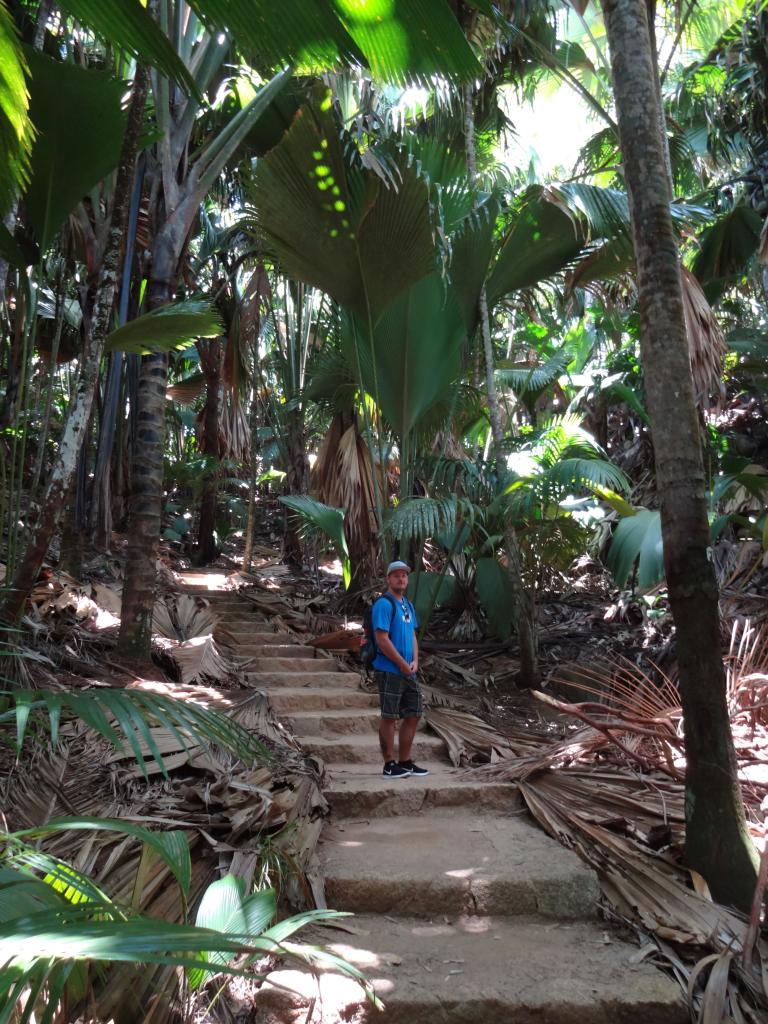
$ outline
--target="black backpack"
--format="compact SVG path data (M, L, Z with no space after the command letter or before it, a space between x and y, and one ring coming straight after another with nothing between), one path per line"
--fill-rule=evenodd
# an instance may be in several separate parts
M371 667L379 651L375 641L375 632L372 621L372 616L373 604L366 607L363 618L363 626L365 638L360 650L360 659L363 665L367 668ZM391 603L393 609L392 614L394 616L396 609L396 601L388 592L380 596L386 599Z

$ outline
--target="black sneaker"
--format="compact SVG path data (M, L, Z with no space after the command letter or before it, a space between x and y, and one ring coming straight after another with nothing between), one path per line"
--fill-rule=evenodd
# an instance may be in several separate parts
M425 768L416 765L412 760L402 762L398 762L398 767L413 776L422 777L429 774L429 770Z
M407 777L411 774L411 770L404 765L403 765L393 760L384 763L383 774L385 777L398 778L403 778Z

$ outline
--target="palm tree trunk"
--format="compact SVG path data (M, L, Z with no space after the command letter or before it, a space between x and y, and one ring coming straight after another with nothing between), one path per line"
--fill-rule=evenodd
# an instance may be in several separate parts
M105 340L109 332L119 272L120 260L135 169L136 158L149 82L148 70L143 66L137 66L127 124L114 191L112 215L90 330L86 336L81 359L81 368L76 392L68 413L57 456L41 505L40 514L1 610L0 617L14 622L19 619L28 596L38 576L55 531L76 469L77 461L91 413Z
M533 602L524 582L521 550L514 527L509 523L505 528L504 543L508 572L514 597L513 616L517 631L520 650L520 667L519 682L524 687L533 687L538 680L538 651ZM479 298L479 317L485 364L488 405L498 479L503 480L507 473L506 463L503 457L503 432L501 412L495 378L495 364L490 327L490 320L485 285L482 285ZM477 178L474 119L474 89L470 83L464 86L465 121L464 126L465 142L470 180L474 182Z
M142 357L138 385L136 442L132 456L129 511L129 532L118 651L123 655L142 660L150 659L152 616L155 598L156 567L159 548L163 490L163 458L165 442L165 415L168 361L167 353L154 353ZM160 233L155 240L151 279L148 286L148 307L153 310L170 303L172 295L172 282L175 278L177 262L175 232L168 230Z
M222 346L219 339L214 339L208 343L201 343L205 346L206 352L201 351L201 362L206 376L206 399L203 416L204 434L203 454L211 459L211 463L204 476L201 498L196 563L200 565L206 565L214 561L218 553L215 540L215 526L218 486L219 430Z
M660 128L661 116L645 0L603 0L624 168L632 222L637 268L643 367L654 446L661 507L665 567L670 601L676 627L679 674L686 743L686 862L705 877L715 898L748 911L756 882L757 858L746 828L727 707L716 581L709 556L711 541L706 512L705 483L684 319L678 249L669 211L670 186Z

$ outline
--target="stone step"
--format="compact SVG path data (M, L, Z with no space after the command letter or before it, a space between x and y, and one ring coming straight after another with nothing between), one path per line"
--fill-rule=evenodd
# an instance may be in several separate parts
M341 687L356 689L360 688L360 677L355 673L351 673L335 671L303 671L304 662L297 661L297 668L292 671L270 672L252 672L248 670L244 673L245 677L251 685L268 690L273 687L284 687L312 686L321 689L327 686L336 688Z
M377 732L381 718L379 710L375 708L355 709L343 709L303 710L283 713L288 719L294 732L300 737L317 736L334 736L354 734L368 734ZM419 722L419 728L424 729L423 722Z
M221 629L232 635L235 640L242 638L243 642L252 645L277 644L290 644L293 639L289 634L259 630L236 624L231 630L225 621L218 623ZM256 625L263 626L262 622Z
M345 762L353 764L377 764L382 767L382 759L376 732L364 734L335 737L307 735L298 737L305 750L318 755L326 762ZM416 760L438 759L445 751L445 744L439 737L421 732L414 743L414 756ZM411 780L395 780L406 782Z
M325 829L318 849L329 906L357 913L376 913L429 918L443 914L532 915L561 919L595 917L600 890L595 874L574 855L523 818L522 814L456 814L447 816L445 811L421 814L418 819L400 817L376 818L364 821L340 820ZM408 778L399 781L404 787L418 780Z
M378 708L378 697L364 691L341 687L312 688L311 684L300 687L284 687L271 692L269 698L273 709L279 714L286 714L297 711L315 711L327 709L357 708L361 709Z
M326 763L327 781L323 792L336 818L381 818L391 816L416 814L437 809L460 808L507 813L519 807L521 803L517 787L509 783L482 782L470 781L463 770L450 767L443 762L418 759L418 763L430 770L428 777L390 780L383 777L381 764L352 766L339 763Z
M328 661L328 659L320 658L314 649L296 644L266 643L251 643L239 642L235 648L237 656L250 657L269 657L311 660L319 660Z
M247 612L234 612L224 611L214 607L211 611L216 618L219 625L231 631L242 631L246 629L250 631L257 630L269 630L269 622L262 617L258 617Z
M334 974L321 974L319 985L311 974L289 969L272 972L256 998L256 1013L272 1013L279 1024L305 1022L310 1004L323 1006L323 1020L391 1024L644 1024L683 1024L690 1019L677 983L637 957L637 947L605 933L599 925L581 921L554 923L525 917L511 921L493 917L438 918L430 923L411 918L398 920L371 915L349 919L351 935L330 927L302 933L302 939L328 947L363 970L386 1006L383 1014L373 1008L353 981Z
M249 661L245 667L248 672L298 672L302 674L308 673L312 674L334 672L341 672L341 667L335 660L322 658L312 659L300 659L299 665L296 664L299 659L292 658L262 657L256 657ZM359 678L356 673L354 678Z

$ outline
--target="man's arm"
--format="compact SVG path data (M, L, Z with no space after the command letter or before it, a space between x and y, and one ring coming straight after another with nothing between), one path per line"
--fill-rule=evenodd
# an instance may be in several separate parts
M398 652L391 640L387 631L375 629L376 645L380 652L397 666L403 675L408 676L412 674L411 666L402 657Z
M410 674L415 675L418 671L419 659L418 638L414 630L413 641L413 659L410 666Z

